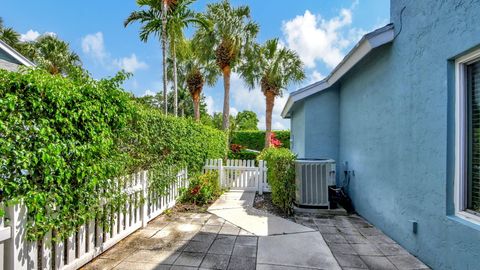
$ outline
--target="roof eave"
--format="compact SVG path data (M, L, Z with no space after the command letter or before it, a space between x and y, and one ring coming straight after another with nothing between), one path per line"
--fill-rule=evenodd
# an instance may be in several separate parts
M388 25L363 36L361 40L356 45L333 70L325 79L302 88L290 94L286 104L283 109L281 115L284 118L291 118L291 109L295 103L307 97L324 90L330 87L337 82L350 70L367 55L374 49L393 41L394 37L394 31L393 24Z
M35 67L36 65L31 61L25 57L21 54L6 43L1 40L0 41L0 49L4 50L7 53L12 57L23 65L29 67Z

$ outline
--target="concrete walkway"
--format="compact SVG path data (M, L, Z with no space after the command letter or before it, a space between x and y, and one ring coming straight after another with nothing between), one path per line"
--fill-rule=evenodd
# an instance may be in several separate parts
M258 269L277 269L281 270L288 269L341 269L331 251L320 233L316 230L264 212L253 208L255 193L251 192L231 191L221 196L207 211L237 226L246 231L258 236L258 245L256 267Z

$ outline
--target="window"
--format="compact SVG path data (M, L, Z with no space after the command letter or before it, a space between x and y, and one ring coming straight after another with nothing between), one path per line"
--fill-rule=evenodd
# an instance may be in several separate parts
M475 222L480 223L480 49L461 57L456 60L456 142L455 189L455 207L457 215L461 216Z

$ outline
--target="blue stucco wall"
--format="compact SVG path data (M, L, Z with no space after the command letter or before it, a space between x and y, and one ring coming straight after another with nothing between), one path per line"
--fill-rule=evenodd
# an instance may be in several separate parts
M338 111L339 107L339 95L338 91L335 87L321 92L305 100L305 117L306 121L305 138L305 158L330 158L335 160L338 158L339 126L339 115Z
M305 116L304 103L302 102L295 106L295 112L291 118L291 150L296 154L298 158L305 158Z
M355 174L350 183L349 193L358 212L368 220L434 269L480 269L480 226L462 220L453 216L452 193L454 161L453 155L454 147L454 78L452 60L457 56L480 44L480 0L442 0L436 1L396 0L391 2L391 16L397 33L401 31L392 44L375 50L341 80L339 90L338 163L348 162ZM305 149L316 149L311 155L323 156L322 141L310 140L309 134L318 133L318 127L306 124ZM319 108L318 101L310 103L315 97L305 100L305 113ZM418 234L413 234L411 220L418 220ZM399 14L405 6L402 26ZM292 127L297 124L292 118ZM315 148L309 144L317 144Z

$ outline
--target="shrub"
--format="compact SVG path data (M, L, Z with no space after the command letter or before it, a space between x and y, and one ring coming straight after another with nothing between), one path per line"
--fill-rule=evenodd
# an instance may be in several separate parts
M236 144L242 145L249 149L255 150L262 151L265 145L265 131L237 131L232 134L231 143ZM276 139L277 139L282 143L281 147L289 149L290 147L290 131L274 131Z
M193 203L197 205L203 205L208 203L216 199L221 193L221 189L219 183L219 176L217 171L211 171L204 174L198 175L190 179L189 187L181 191L180 201L184 203Z
M159 111L139 105L119 87L127 75L122 73L111 79L94 80L82 73L70 77L54 76L40 70L27 70L17 73L0 70L0 187L3 202L12 203L22 198L29 210L28 233L30 239L40 239L48 230L55 230L57 237L62 238L68 236L87 220L106 217L108 213L102 212L120 208L126 199L110 179L143 169L149 169L151 173L150 187L159 190L175 178L173 173L166 173L174 165L187 166L191 172L199 172L206 158L218 158L226 156L226 136L223 132L195 123L191 120L163 116ZM107 200L112 207L102 207L102 200Z
M259 160L263 160L267 162L267 176L268 182L271 188L272 196L272 202L279 207L288 215L292 213L292 205L295 194L295 161L296 157L290 150L283 148L268 148L263 150L257 158Z
M259 155L259 152L255 152L243 149L237 152L230 151L228 154L228 158L230 159L249 160L256 160L258 155Z

